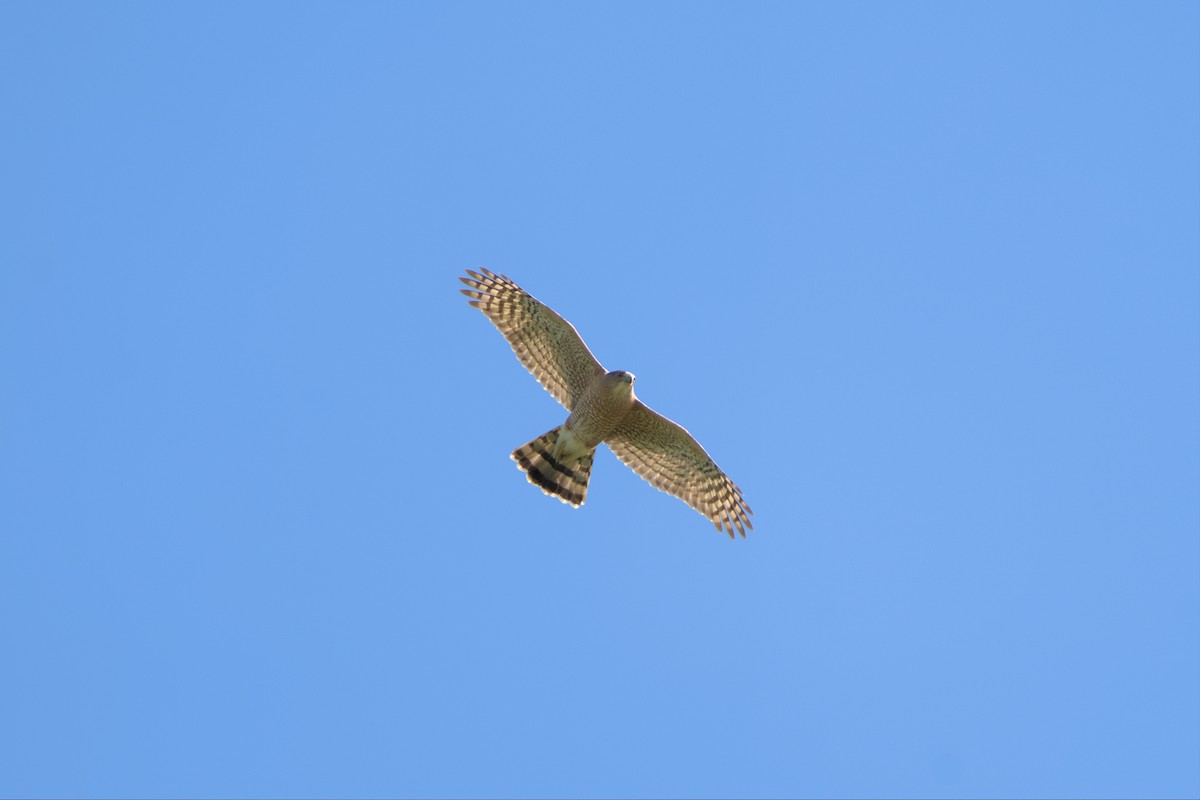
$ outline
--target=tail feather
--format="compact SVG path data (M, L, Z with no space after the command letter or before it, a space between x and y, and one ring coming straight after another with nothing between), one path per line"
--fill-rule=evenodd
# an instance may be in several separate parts
M595 448L576 459L570 459L568 464L554 458L553 451L561 429L557 428L536 438L513 451L511 457L527 475L528 480L548 495L555 496L574 507L578 507L585 502Z

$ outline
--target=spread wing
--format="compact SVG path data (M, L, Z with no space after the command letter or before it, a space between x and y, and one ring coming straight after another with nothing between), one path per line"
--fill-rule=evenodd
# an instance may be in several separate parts
M470 278L458 278L470 288L459 291L471 298L469 303L483 312L506 338L520 361L551 395L570 411L593 377L605 372L572 325L548 307L527 293L507 277L483 269L482 274L467 269Z
M620 460L655 487L681 499L712 521L718 530L724 530L733 538L735 528L744 538L746 529L753 529L748 517L753 513L742 496L741 490L717 466L700 445L684 428L655 412L636 400L634 406L612 434L604 440Z

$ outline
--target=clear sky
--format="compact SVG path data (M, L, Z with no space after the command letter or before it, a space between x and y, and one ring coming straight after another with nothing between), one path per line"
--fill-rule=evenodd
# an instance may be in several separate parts
M910 3L6 3L0 6L0 789L2 797L1194 797L1200 794L1200 8L1196 2ZM690 429L742 488L756 513L750 538L731 542L681 502L652 489L603 450L583 509L572 510L529 486L507 454L562 421L566 413L523 371L497 331L457 293L457 274L482 266L507 274L574 323L605 367L635 371L642 399Z

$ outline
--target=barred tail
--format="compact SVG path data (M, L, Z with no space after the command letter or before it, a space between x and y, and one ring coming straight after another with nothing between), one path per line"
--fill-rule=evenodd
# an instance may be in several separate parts
M559 462L552 454L561 429L557 428L512 451L511 457L527 475L529 481L540 488L545 493L556 497L574 507L582 505L585 501L595 449L589 451L576 459L563 459L571 463Z

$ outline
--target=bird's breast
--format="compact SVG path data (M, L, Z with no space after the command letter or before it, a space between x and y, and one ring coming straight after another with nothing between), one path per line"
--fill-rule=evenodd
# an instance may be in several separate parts
M618 425L633 405L632 393L626 383L626 391L613 390L611 386L599 385L590 386L577 403L566 424L577 441L586 444L589 448L594 447L606 438Z

